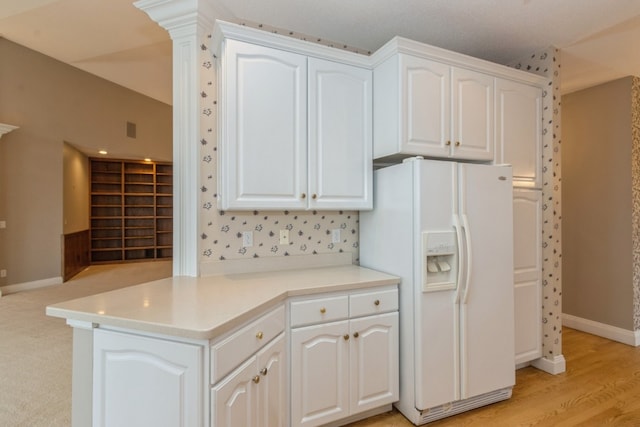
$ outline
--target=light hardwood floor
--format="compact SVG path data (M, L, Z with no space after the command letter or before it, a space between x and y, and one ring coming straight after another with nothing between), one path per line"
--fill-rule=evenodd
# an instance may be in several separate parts
M530 367L517 370L516 385L511 399L448 418L426 424L430 427L457 426L603 426L640 426L640 349L563 327L563 352L568 370L564 373L554 376ZM395 411L350 425L354 427L406 427L414 425Z

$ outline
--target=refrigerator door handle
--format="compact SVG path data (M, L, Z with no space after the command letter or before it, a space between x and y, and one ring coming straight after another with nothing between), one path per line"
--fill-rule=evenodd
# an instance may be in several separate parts
M464 292L462 300L462 304L466 304L468 298L470 279L472 268L471 241L471 234L469 225L468 218L465 214L462 214L462 228L464 229L465 243L465 258L466 262L465 275L465 283Z
M457 247L458 247L457 254L457 269L456 290L454 296L454 304L459 304L460 300L460 291L462 283L463 273L463 245L462 234L460 220L459 216L456 214L454 214L453 219L453 225L456 233Z

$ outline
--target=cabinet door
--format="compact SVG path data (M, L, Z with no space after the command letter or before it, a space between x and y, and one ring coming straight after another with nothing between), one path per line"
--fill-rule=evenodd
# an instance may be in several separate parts
M220 86L222 111L220 155L219 194L222 209L272 209L295 208L302 209L306 206L307 170L306 164L307 154L307 60L305 56L233 40L225 40Z
M514 194L514 282L515 344L516 364L527 362L542 356L542 307L541 303L542 291L541 281L542 275L542 229L542 195L540 190L515 189Z
M200 346L107 331L98 329L94 331L93 400L93 426L100 426L190 426L203 424L202 379L203 348Z
M350 321L351 344L350 365L350 409L352 414L361 412L394 402L398 400L399 376L399 349L398 312L391 312L386 314L366 317Z
M349 415L349 332L348 320L294 329L291 334L291 426L315 426L320 425L343 418Z
M513 168L513 175L514 185L536 188L541 188L542 133L541 129L542 123L542 92L540 88L502 79L496 79L496 162L511 164Z
M285 345L284 332L279 337L275 339L257 354L257 365L260 372L260 381L258 385L258 398L257 425L260 427L284 427L286 424L286 392L285 371L286 367L285 352Z
M401 107L400 115L402 122L401 128L404 133L401 137L402 144L401 151L407 154L443 157L448 157L450 153L449 142L451 138L450 133L451 112L450 107L450 66L420 58L400 54L401 79L403 103Z
M311 197L308 207L316 209L372 209L372 72L366 69L324 60L309 58L309 192Z
M492 160L494 141L493 135L494 119L493 77L478 72L457 68L452 68L452 156L456 158L476 160Z
M252 427L257 425L257 398L259 380L256 357L253 356L234 371L214 386L211 392L211 400L212 422L215 427L234 427L241 426Z

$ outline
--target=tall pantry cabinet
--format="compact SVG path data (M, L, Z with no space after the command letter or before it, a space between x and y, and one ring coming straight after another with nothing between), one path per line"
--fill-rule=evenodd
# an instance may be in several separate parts
M542 141L542 89L537 86L496 78L496 163L504 163L511 164L513 169L514 259L515 352L517 365L529 362L542 356L542 184Z

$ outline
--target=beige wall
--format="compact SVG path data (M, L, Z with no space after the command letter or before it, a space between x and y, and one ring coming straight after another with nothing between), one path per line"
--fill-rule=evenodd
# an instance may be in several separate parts
M562 234L563 250L563 313L633 331L632 189L631 162L632 136L631 132L632 78L628 77L563 96L562 192L563 224Z
M67 234L89 229L89 161L86 155L69 144L64 142L63 153L63 234Z
M20 126L17 130L3 136L0 142L0 220L7 220L7 229L0 231L0 269L7 269L7 278L0 278L0 286L47 280L61 276L61 236L64 231L63 205L63 154L64 140L89 153L104 147L116 156L138 159L149 156L156 160L172 160L172 110L170 106L129 90L6 40L0 37L0 122ZM137 139L126 138L126 121L137 123Z

